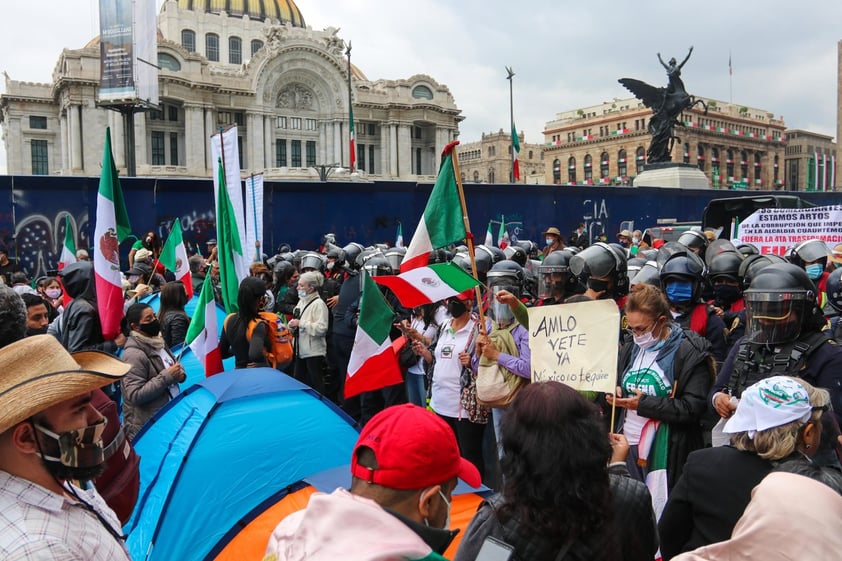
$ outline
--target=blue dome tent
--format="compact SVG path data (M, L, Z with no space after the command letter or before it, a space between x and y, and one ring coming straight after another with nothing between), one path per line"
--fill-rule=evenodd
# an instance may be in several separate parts
M312 474L348 464L358 433L351 420L333 404L308 387L272 368L254 368L224 372L193 385L159 411L137 436L134 445L141 458L141 489L135 512L124 529L128 536L127 544L133 560L204 559L210 555L217 543L259 505L283 489Z

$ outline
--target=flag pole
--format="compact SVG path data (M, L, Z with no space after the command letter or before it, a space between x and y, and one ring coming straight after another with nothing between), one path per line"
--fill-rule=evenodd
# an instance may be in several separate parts
M353 174L355 169L356 154L353 153L356 149L355 142L355 130L353 114L352 97L352 77L351 54L351 42L349 39L345 54L347 55L348 93L349 115L349 173Z
M466 232L466 240L469 252L472 272L475 279L479 280L475 257L475 251L473 234L471 233L465 198L458 161L457 154L455 148L460 142L457 140L450 143L445 147L444 154L451 152L451 156L456 184L463 216L463 221ZM486 335L485 318L482 305L480 285L474 287L475 297L480 320L480 333Z
M513 77L515 74L510 67L505 67L507 74L507 79L510 83L510 129L513 134L517 134L514 127L513 110ZM510 182L515 184L515 160L517 156L515 152L514 145L515 140L512 137L511 142L511 163Z
M251 192L253 216L253 221L255 240L255 249L254 262L260 262L260 241L258 237L257 223L256 199L254 185L254 173L251 173L249 177Z

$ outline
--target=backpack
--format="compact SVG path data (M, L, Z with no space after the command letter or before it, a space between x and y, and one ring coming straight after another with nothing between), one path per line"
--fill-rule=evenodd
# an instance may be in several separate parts
M260 319L251 321L247 327L246 332L247 339L250 340L258 321L262 321L266 324L267 332L267 338L270 350L264 349L264 354L267 358L267 362L274 368L283 370L291 363L294 355L292 342L293 337L288 327L278 314L270 312L259 312Z

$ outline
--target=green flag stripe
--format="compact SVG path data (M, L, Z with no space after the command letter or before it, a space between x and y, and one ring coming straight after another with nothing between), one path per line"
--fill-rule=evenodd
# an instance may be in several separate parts
M176 249L182 242L182 237L180 221L176 220L174 222L169 235L162 249L159 260L162 264L171 271L176 271Z
M377 285L368 274L364 274L364 279L362 297L359 316L359 326L373 340L379 344L388 339L394 319L394 313L380 291Z
M443 281L457 292L463 292L476 286L478 282L475 278L467 273L459 266L451 262L430 265L429 268L433 270L440 278Z
M465 238L466 234L463 217L452 160L452 155L448 155L443 159L439 173L431 195L424 212L424 220L433 248L442 247Z

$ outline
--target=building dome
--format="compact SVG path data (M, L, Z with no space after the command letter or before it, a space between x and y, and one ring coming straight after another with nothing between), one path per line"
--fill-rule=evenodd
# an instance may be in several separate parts
M282 23L289 23L296 27L306 27L305 22L301 13L293 0L178 0L177 4L180 9L200 12L215 13L225 12L232 17L241 17L246 14L252 19L263 21L267 19L278 20Z

